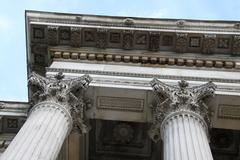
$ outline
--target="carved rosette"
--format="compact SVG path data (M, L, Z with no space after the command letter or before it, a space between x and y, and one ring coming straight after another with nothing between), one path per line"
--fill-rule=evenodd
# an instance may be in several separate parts
M80 47L81 41L81 29L76 27L72 27L71 30L71 46L76 47Z
M149 42L149 50L154 51L158 51L160 48L160 37L159 33L152 32L150 33Z
M206 84L190 88L188 82L183 80L178 83L178 86L170 86L154 78L150 83L153 88L153 91L156 96L157 100L157 105L153 107L153 124L149 132L150 136L154 141L158 141L160 138L160 130L162 127L165 120L173 116L178 115L185 115L185 114L193 116L197 118L205 124L206 130L210 125L209 110L205 102L208 97L212 97L216 88L215 84L211 82L206 83Z
M185 33L177 33L177 34L176 38L177 36L176 43L176 52L178 52L182 53L187 51L187 34Z
M78 131L81 133L85 133L89 131L89 127L85 120L85 112L87 108L85 101L83 99L83 91L88 87L90 82L92 80L90 76L86 75L76 78L68 80L63 80L64 76L61 72L54 76L55 77L46 78L39 75L33 72L30 76L28 80L28 84L32 94L31 98L31 102L33 106L32 110L35 110L35 106L38 106L39 103L47 102L52 103L58 104L58 105L63 107L64 110L67 110L67 112L71 113L73 124L73 131Z
M240 36L235 36L233 37L233 41L232 54L235 55L240 55Z
M48 33L47 31L48 34L47 35L48 44L51 45L57 45L58 43L58 26L48 26L47 29Z
M98 29L97 31L96 44L97 49L98 48L102 48L103 49L107 47L107 30L105 29Z
M132 49L133 45L133 32L131 31L127 31L129 30L123 32L123 43L122 44L124 49Z
M208 35L204 35L203 46L202 52L206 54L210 54L213 53L215 47L215 43L216 35L206 34Z

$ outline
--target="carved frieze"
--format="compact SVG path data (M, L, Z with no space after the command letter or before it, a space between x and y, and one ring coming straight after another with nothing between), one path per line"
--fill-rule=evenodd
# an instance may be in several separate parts
M166 117L177 112L182 112L182 111L191 113L192 112L202 117L209 126L210 126L210 121L208 108L206 104L205 103L206 98L213 96L216 88L216 85L211 82L206 83L206 84L190 88L188 82L187 82L183 80L178 83L178 86L170 86L162 82L155 78L150 83L153 88L153 91L156 96L157 100L157 105L153 105L153 118L154 116L153 124L150 131L150 136L154 141L158 141L160 136L159 135L161 124Z
M71 43L70 41L71 46L76 47L80 47L81 41L81 29L76 27L72 27L71 30Z
M94 30L85 30L84 33L84 40L87 42L95 42L96 38Z
M136 40L135 40L137 45L146 45L147 43L147 34L145 33L137 33L136 36Z
M64 76L61 72L54 76L55 77L46 78L39 75L33 72L30 76L28 80L28 84L30 88L32 94L31 99L31 103L34 104L45 101L47 102L48 101L60 104L60 105L65 107L69 112L70 110L73 120L73 130L77 130L81 133L85 133L88 132L89 128L84 119L85 119L85 115L84 113L87 108L85 101L83 99L83 90L87 88L92 79L87 75L69 80L63 80Z
M51 45L57 45L58 43L58 27L56 26L48 26L47 29L47 36L48 44Z
M149 50L154 51L158 51L160 48L160 34L159 33L151 32L150 31L149 42Z
M215 47L216 35L212 34L206 34L205 36L204 34L203 45L202 52L206 54L210 54L214 52Z
M123 39L122 43L123 49L132 49L133 45L133 31L130 31L126 30L128 31L123 31Z
M218 115L220 118L235 119L239 119L240 121L240 106L236 105L229 105L225 104L224 106L224 104L220 104L218 107Z
M187 38L187 34L185 33L177 33L176 36L176 52L182 53L187 51L187 45L188 47Z
M97 31L96 44L97 49L98 48L102 48L103 49L107 47L107 30L105 29L98 29Z
M144 100L142 99L127 98L121 97L107 97L101 96L97 98L97 107L100 109L117 110L123 111L127 111L142 112L144 107Z
M233 39L232 53L234 55L240 55L240 36L234 36Z

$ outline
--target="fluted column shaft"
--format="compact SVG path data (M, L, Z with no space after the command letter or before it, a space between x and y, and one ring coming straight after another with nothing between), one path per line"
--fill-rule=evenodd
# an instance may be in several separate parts
M63 106L57 103L49 102L41 102L34 106L27 120L23 126L9 146L3 154L0 159L3 160L55 160L57 157L66 137L70 131L72 126L72 119L70 114L68 110Z
M184 112L177 112L166 117L162 124L162 136L164 143L164 160L213 160L213 159L208 141L206 125L203 119L198 115L192 112L186 112L182 111Z

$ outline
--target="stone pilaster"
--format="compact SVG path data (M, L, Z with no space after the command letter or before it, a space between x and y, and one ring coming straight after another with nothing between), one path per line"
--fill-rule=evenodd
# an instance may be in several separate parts
M87 88L91 80L90 76L83 76L79 78L68 80L63 80L64 76L60 73L53 78L45 78L33 73L29 79L29 83L32 93L32 100L33 106L30 112L29 116L27 120L19 132L6 150L1 157L1 160L55 160L57 157L66 137L70 133L72 129L77 130L81 133L86 133L89 129L88 125L84 120L84 116L85 106L82 97L82 93L83 89Z
M154 114L154 119L152 127L150 131L150 136L155 142L162 138L164 145L164 160L172 160L170 159L179 160L213 160L208 141L208 129L210 124L208 108L204 102L206 98L213 96L216 86L211 82L200 86L189 88L187 81L180 81L178 86L170 86L165 84L161 82L156 79L154 79L151 83L157 98L158 103L156 107L153 108Z

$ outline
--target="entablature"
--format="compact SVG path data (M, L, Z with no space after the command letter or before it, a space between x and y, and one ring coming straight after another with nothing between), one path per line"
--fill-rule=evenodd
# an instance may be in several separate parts
M85 59L103 61L123 62L155 64L164 64L182 66L215 67L218 68L239 68L240 42L240 26L238 21L217 21L195 20L167 19L154 19L148 18L103 16L72 14L67 14L44 12L26 11L26 22L28 54L28 63L33 70L45 73L44 67L48 67L52 62L52 58L65 58L69 57L73 59ZM59 52L51 53L58 50Z

